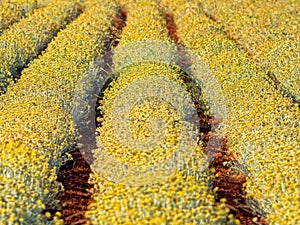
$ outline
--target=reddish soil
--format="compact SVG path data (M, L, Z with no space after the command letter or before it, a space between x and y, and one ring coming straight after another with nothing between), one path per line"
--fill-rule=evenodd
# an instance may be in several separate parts
M164 12L163 15L164 19L165 18L169 36L174 42L178 44L179 43L179 39L176 33L177 28L176 27L174 20L174 18L171 14Z
M229 166L230 162L238 165L234 155L232 153L228 153L228 142L227 138L220 138L214 137L213 131L212 129L213 125L217 125L220 121L212 116L206 116L204 113L204 105L195 100L195 106L197 109L200 126L200 133L199 138L202 142L205 154L212 159L209 167L215 169L215 174L216 178L212 188L219 187L215 199L216 204L220 204L220 199L225 198L227 207L230 209L230 213L243 224L268 224L262 216L263 215L255 215L247 205L245 197L246 194L243 185L246 181L245 175L232 170ZM177 28L172 14L164 13L165 20L166 20L170 38L178 45L185 46L179 40L178 36L176 34ZM184 55L185 53L185 49L178 47L178 53ZM186 67L191 62L180 62L180 66ZM183 77L185 82L191 82L187 75ZM212 16L208 15L207 16L214 21L217 19ZM257 220L255 223L252 219Z
M62 207L61 213L64 220L65 224L84 224L89 220L85 218L85 212L88 205L92 203L91 193L89 191L92 187L92 185L88 183L89 175L91 171L89 164L85 160L78 149L75 149L75 151L71 153L74 160L67 161L66 165L62 166L60 169L57 180L63 184L65 190L61 194L59 199L61 203Z
M124 8L120 8L119 12L118 13L114 18L113 24L111 28L111 35L112 35L110 39L110 43L112 43L112 46L115 47L119 44L119 41L117 41L121 38L121 34L124 26L125 27L126 25L127 13Z
M260 215L256 215L247 205L245 197L246 194L243 185L246 181L245 175L230 168L229 163L233 163L235 165L239 165L233 154L228 152L228 142L227 138L218 138L214 137L212 129L212 125L217 125L220 121L211 116L205 116L201 105L196 103L195 106L197 109L198 114L200 123L200 139L202 140L205 154L212 158L212 160L209 167L215 169L215 175L216 177L212 188L218 187L217 194L215 198L216 203L220 203L220 199L225 198L227 207L230 209L230 213L234 215L234 217L240 220L241 224L267 224L266 220ZM257 218L257 222L252 222L255 217ZM213 143L213 145L208 145L209 141Z
M235 172L223 163L235 161L234 156L228 153L227 138L217 138L213 137L212 124L221 122L210 116L205 116L202 103L195 102L199 118L200 128L201 133L199 137L202 141L205 154L214 157L209 167L215 169L216 178L212 187L218 187L217 196L214 198L217 205L222 197L228 201L226 203L232 214L244 224L266 224L266 221L260 216L253 213L246 204L245 197L245 193L242 186L245 182L245 175ZM65 165L60 168L57 180L63 183L65 189L59 197L62 205L61 214L66 224L85 224L88 220L85 216L85 212L89 204L92 203L91 195L89 191L92 187L88 182L89 175L91 171L89 164L84 159L77 148L72 153L73 160L68 161ZM126 13L122 8L114 19L111 29L111 37L107 43L108 51L111 46L117 46L119 38L126 21ZM168 14L164 14L165 16L170 37L178 44L179 40L176 34L176 27L172 15ZM209 138L214 138L215 146L208 146L208 142ZM50 209L46 209L53 214L58 210ZM111 55L106 60L111 66ZM191 81L187 76L183 77L186 82ZM256 216L258 219L257 223L252 222ZM183 50L179 49L180 54L184 54ZM182 62L185 66L190 62Z
M61 182L64 186L64 190L61 194L59 198L62 208L61 210L53 209L46 209L45 212L48 211L53 215L59 210L62 214L62 218L66 225L73 225L84 224L89 220L85 217L85 213L89 204L93 202L90 191L92 185L88 183L89 176L91 172L90 165L86 161L77 147L71 154L73 159L66 162L66 164L61 167L59 171L57 181ZM122 29L125 25L126 17L126 13L122 8L113 19L111 30L111 36L106 43L106 50L109 51L111 46L117 46L118 42L117 40L120 36ZM110 54L107 54L106 61L108 68L104 68L108 70L112 63ZM94 141L91 139L91 145L94 145ZM99 106L97 104L96 108Z

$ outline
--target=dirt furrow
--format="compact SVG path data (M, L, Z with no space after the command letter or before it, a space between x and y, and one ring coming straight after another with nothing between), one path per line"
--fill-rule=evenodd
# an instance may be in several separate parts
M91 204L93 200L91 197L91 193L89 190L93 187L88 181L90 173L92 173L90 166L86 161L77 147L75 150L71 153L73 160L67 161L65 165L61 167L58 176L57 181L61 182L64 186L64 190L60 196L59 200L60 200L62 207L60 211L65 224L76 225L81 224L85 224L90 220L85 217L85 213L89 204ZM111 36L106 42L106 51L109 52L112 46L117 46L119 37L125 24L126 18L126 12L121 8L118 13L114 17L112 25L110 29L111 31ZM111 55L107 54L105 59L107 67L106 69L110 68L112 64ZM96 116L95 120L97 125L99 125L96 119L99 115L96 112ZM97 104L95 109L98 113L97 109L99 105ZM58 210L52 210L53 213ZM52 211L48 209L47 211ZM93 140L90 141L94 142Z
M216 205L225 198L227 207L230 209L230 214L234 215L235 218L239 220L241 224L267 224L262 215L255 215L247 205L245 197L246 194L244 190L243 185L246 181L245 175L241 173L237 172L230 168L229 164L239 165L233 154L228 152L228 141L226 137L223 138L215 137L212 129L213 125L217 125L220 121L210 115L206 117L205 112L205 106L197 100L194 103L197 110L200 129L199 141L200 139L205 153L209 158L212 158L209 167L214 169L216 178L213 184L213 189L217 188L217 194L215 198ZM177 28L172 14L164 13L164 15L169 33L170 38L178 45L178 50L179 54L184 56L186 53L184 48L179 47L184 46L180 41L176 33ZM191 78L187 75L183 77L185 82L189 82ZM184 66L185 68L188 66L186 62L180 62L179 66ZM214 21L216 18L207 16ZM208 143L214 143L212 145Z

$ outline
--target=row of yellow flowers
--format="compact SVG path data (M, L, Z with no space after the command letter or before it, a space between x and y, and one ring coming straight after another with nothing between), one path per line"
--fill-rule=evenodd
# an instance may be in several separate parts
M209 0L204 3L203 8L205 12L216 18L218 22L231 37L235 38L240 45L253 55L253 57L260 65L264 67L266 71L271 71L276 78L281 82L281 86L286 93L294 97L300 103L300 80L299 71L300 49L300 29L299 14L300 2L296 0L281 1L263 0L253 2L249 0L240 2L236 1L221 1Z
M62 188L60 183L56 182L56 174L59 168L68 157L67 151L72 149L74 142L74 132L71 113L74 95L77 83L89 65L104 49L103 39L108 37L111 19L116 10L116 5L111 2L101 2L94 0L84 2L85 9L81 15L58 34L41 56L31 62L29 67L23 70L21 78L4 94L0 96L0 175L0 189L1 193L0 206L0 224L45 224L50 223L46 217L51 215L48 211L44 217L41 213L47 205L51 207L56 203L55 199ZM62 2L56 7L65 10L66 4ZM56 220L57 224L62 221Z
M35 10L32 14L17 23L13 24L10 28L4 31L0 37L0 50L1 54L0 63L0 94L6 91L7 86L12 82L14 78L18 77L18 71L26 65L42 51L57 33L61 29L65 27L67 23L71 22L79 13L79 8L78 1L52 1L46 7Z
M200 55L218 79L226 99L226 106L228 111L225 128L225 133L229 139L230 149L237 154L242 165L247 168L245 172L248 176L245 186L248 197L258 201L260 210L266 213L267 221L271 224L293 225L299 222L300 195L299 176L300 127L299 120L299 106L295 104L288 98L282 96L267 80L266 73L258 67L254 65L252 60L230 40L222 31L221 25L214 23L205 15L201 11L201 5L192 3L186 4L182 1L182 6L178 7L169 1L165 1L174 15L179 38L192 51ZM249 199L249 204L253 203ZM241 170L243 168L235 168Z
M97 140L99 149L94 151L95 160L91 167L96 173L91 176L90 182L95 185L93 192L94 202L90 205L86 214L93 224L236 224L240 223L228 214L229 210L223 202L216 206L214 202L214 192L209 184L213 175L207 170L203 171L201 165L205 160L202 150L195 142L186 142L185 148L195 147L194 152L190 153L189 158L183 166L177 168L168 176L159 180L162 171L159 170L149 174L141 180L133 169L129 169L124 172L110 157L129 168L137 168L138 172L143 173L145 169L160 163L167 164L167 160L179 147L179 142L186 138L180 136L182 127L178 110L169 105L168 99L175 98L182 104L179 96L184 95L186 100L190 97L188 92L179 90L175 88L170 91L161 89L161 96L154 90L161 85L167 85L162 81L174 82L185 91L184 83L180 79L180 72L177 66L149 60L138 62L142 57L141 47L145 42L148 48L143 49L158 56L166 54L159 43L166 43L171 44L165 22L157 5L152 1L123 1L127 14L126 25L123 29L119 45L115 50L113 57L114 67L117 72L117 79L110 82L110 88L105 90L100 109L104 116L100 120L102 125L98 130L99 136ZM155 141L155 135L161 136L160 130L151 129L151 122L160 118L165 125L165 138L159 139L156 143L151 143L151 136ZM124 113L128 113L128 127L119 115ZM120 66L125 58L130 64L125 66ZM124 141L120 136L130 133ZM103 151L107 152L106 157L102 156ZM129 181L136 182L136 186ZM102 165L107 164L107 169ZM168 100L162 100L162 96ZM161 166L167 170L169 168ZM156 181L151 183L151 179ZM150 42L154 40L159 42ZM128 112L126 107L130 108Z
M38 7L39 5L38 1L34 0L8 0L4 1L0 1L0 34L11 25L16 22L17 22Z

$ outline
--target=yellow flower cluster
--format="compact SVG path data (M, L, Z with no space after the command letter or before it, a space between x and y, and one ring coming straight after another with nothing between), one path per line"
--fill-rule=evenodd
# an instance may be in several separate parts
M91 203L87 216L92 219L92 224L171 224L223 224L237 224L239 223L229 216L229 221L226 220L228 215L229 210L224 204L213 206L214 198L206 182L210 178L204 174L199 175L200 179L196 180L194 176L189 176L185 177L179 172L174 174L163 183L147 186L132 187L130 188L124 185L111 182L97 176L92 176L90 179L102 185L93 190L99 192L94 197L95 203Z
M26 65L42 51L57 33L60 29L64 28L66 24L72 21L79 13L79 9L78 0L72 1L53 1L48 4L47 7L38 9L27 17L17 23L13 24L10 28L4 31L0 37L0 50L1 54L0 63L0 94L6 91L7 85L15 78L19 76L18 71L22 69Z
M300 78L299 74L300 48L300 30L299 13L300 3L298 0L278 1L266 0L253 1L249 0L243 1L232 1L228 0L224 1L209 0L204 2L203 7L204 11L216 18L220 26L223 26L224 30L252 55L255 60L267 70L273 72L275 77L281 82L281 86L285 92L292 95L300 103Z
M297 41L285 40L279 41L273 46L276 46L269 53L264 55L265 59L263 62L264 63L264 67L271 71L271 76L273 76L281 83L277 84L283 89L285 95L292 97L296 102L300 103L300 69L299 65L300 57L300 37Z
M78 82L90 64L104 51L104 39L108 37L112 17L116 11L116 5L112 1L100 2L96 0L89 0L84 3L85 9L81 15L58 34L41 56L31 62L28 68L24 69L21 77L16 84L9 86L8 91L0 97L0 153L0 166L2 174L0 180L1 195L0 204L1 219L0 225L9 220L11 224L47 224L39 221L41 216L36 216L45 208L45 204L53 202L61 186L56 180L56 174L58 169L68 157L67 151L72 149L74 142L74 132L71 113L76 86ZM50 216L48 211L45 216ZM32 190L36 189L36 193Z
M152 179L146 176L144 185L132 186L126 184L126 180L135 179L134 174L125 174L123 182L117 182L111 177L105 176L105 170L101 175L96 173L90 177L90 182L94 184L93 195L94 202L90 205L86 214L94 224L239 224L229 213L229 209L222 203L215 206L214 199L214 192L209 184L212 178L212 173L207 170L203 171L201 165L205 160L201 147L195 145L195 149L186 164L179 168L166 179L152 184L148 183L146 179ZM141 173L145 167L155 165L159 162L165 163L164 159L169 157L177 146L181 129L180 122L176 122L179 116L177 111L165 101L160 101L154 97L137 100L128 113L129 123L128 127L118 127L118 131L114 131L114 124L123 123L117 118L118 114L122 114L122 106L130 102L130 94L135 96L136 89L129 90L128 95L124 91L127 87L140 80L158 76L167 78L183 87L183 83L179 78L180 71L178 67L156 62L141 62L135 63L133 59L132 64L119 70L117 79L110 83L110 88L104 91L104 98L101 102L101 111L105 115L101 119L102 125L99 130L98 144L104 145L105 149L99 151L105 151L120 163L130 167L138 167ZM154 40L170 42L167 34L166 25L160 13L157 5L148 1L126 1L125 5L127 12L127 18L126 25L123 29L120 46L137 41L146 40ZM129 145L131 138L126 139L126 144L116 136L116 132L120 134L131 132L134 140L141 141L144 145L152 135L151 122L160 117L166 127L165 131L166 138L163 147L153 147L149 144L150 152L147 145L136 149ZM96 159L92 165L94 171L105 162L99 152L95 150L94 155ZM145 95L152 96L151 90L147 90L147 82L139 87ZM117 50L113 57L113 62L122 58L119 54L125 53ZM179 90L173 89L171 95L180 95ZM113 111L114 107L121 110L114 115ZM114 170L113 164L108 164L110 170ZM128 102L121 102L117 104L120 99L128 100ZM153 78L153 87L158 86ZM162 92L162 96L168 96L167 92ZM186 91L186 98L190 97ZM122 93L127 96L121 98ZM152 177L161 175L157 173ZM117 169L116 173L122 172ZM140 48L137 44L136 49Z
M0 0L0 34L11 25L16 22L17 22L31 12L36 8L38 7L38 4L36 0L9 0L2 2Z
M55 168L50 169L48 163L48 157L44 154L36 150L30 149L23 145L23 144L11 141L1 142L0 147L1 152L0 157L0 189L1 193L0 210L0 224L15 224L19 221L19 224L47 224L47 219L39 213L45 208L45 204L54 206L58 203L54 200L63 187L55 182L56 178L55 172ZM59 225L59 220L57 217L56 221Z
M132 27L134 30L134 27L139 27L139 29L135 29L135 32L132 32L132 29L126 28L122 31L121 45L126 43L135 42L143 40L156 40L169 42L167 31L166 24L158 10L144 12L146 7L155 7L151 1L141 1L134 4L127 4L131 1L124 1L123 3L125 6L125 10L130 11L134 10L134 15L133 12L128 14L127 21L129 24L126 23L126 27ZM159 39L157 38L155 34L160 34ZM149 17L153 18L150 21Z
M225 131L229 141L231 151L235 152L241 162L248 169L244 171L248 176L245 186L247 195L258 202L261 210L266 213L267 221L271 224L293 225L300 221L299 213L300 203L299 161L300 141L299 106L294 104L290 99L282 96L280 92L268 83L265 72L253 64L253 60L246 55L242 50L222 32L221 25L213 22L207 16L202 13L197 4L187 4L178 10L171 1L167 1L175 17L175 22L177 26L177 34L183 43L196 54L200 55L217 79L223 90L223 94L226 99L227 115ZM236 1L237 5L242 3Z

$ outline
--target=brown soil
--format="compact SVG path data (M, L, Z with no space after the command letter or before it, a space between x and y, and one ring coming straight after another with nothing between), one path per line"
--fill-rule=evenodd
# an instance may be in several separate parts
M66 165L62 166L60 169L57 180L63 184L65 190L62 193L59 199L62 205L62 209L61 211L65 224L84 224L89 220L85 218L85 212L88 205L92 203L91 194L89 191L93 186L88 183L89 175L92 172L89 165L85 160L78 149L75 149L75 151L71 153L73 160L67 161Z
M245 182L245 177L242 173L237 173L224 164L226 162L231 162L235 161L234 156L228 152L227 138L220 139L213 137L212 124L221 122L210 116L205 116L203 107L198 102L194 102L198 112L200 127L200 135L199 137L202 141L205 153L213 158L210 167L215 169L216 180L212 186L219 188L215 200L217 205L223 197L227 199L226 203L232 214L244 224L266 224L266 221L260 216L254 214L246 204L245 197L245 193L242 186ZM89 165L84 159L77 148L72 153L73 160L68 161L65 165L60 168L57 180L63 184L65 189L61 194L59 199L62 205L61 211L65 224L84 224L89 220L84 216L88 205L92 203L91 193L88 191L93 187L88 183L89 175L92 172ZM107 48L109 51L111 46L117 46L119 38L126 21L126 12L121 8L119 12L115 17L111 29L111 37L107 43ZM165 16L170 37L178 44L179 40L176 34L176 27L174 21L173 16L169 14L163 14ZM208 146L208 142L209 138L214 138L215 146ZM53 214L58 210L52 209L45 210ZM106 60L111 66L111 55ZM257 223L252 222L254 217L257 217ZM185 77L186 81L189 81L189 77ZM181 48L178 52L184 53ZM215 147L221 145L221 149Z
M62 218L65 224L68 225L68 224L73 225L84 224L89 221L85 216L86 208L94 201L91 197L90 189L92 188L92 185L88 183L89 176L92 172L89 165L84 158L78 148L74 148L76 149L71 153L73 160L66 161L66 164L61 167L59 171L57 181L61 182L64 186L64 190L61 194L59 198L62 208L61 210L53 209L46 209L45 212L48 211L53 215L59 210L62 214ZM126 17L126 12L122 9L120 9L113 19L111 30L111 36L106 43L106 50L110 51L111 46L117 46L118 42L117 40L120 36L122 29L125 25ZM108 70L112 64L111 55L107 53L106 61L108 68L104 68ZM97 104L96 108L99 106Z
M212 128L214 124L216 125L221 122L212 116L206 116L204 113L204 105L195 100L195 106L197 109L200 126L200 132L199 139L203 145L205 154L212 159L209 167L215 169L215 174L216 178L213 184L213 188L218 187L217 195L215 197L216 204L220 203L220 199L225 198L227 207L230 209L230 213L243 224L267 224L262 215L256 215L247 205L245 197L246 194L243 185L246 181L245 175L232 170L229 166L230 162L238 165L234 155L232 153L228 153L228 142L227 138L220 138L214 137ZM183 46L176 34L177 28L172 14L164 13L165 20L166 20L170 38L177 44ZM179 48L179 54L185 54L184 48ZM206 15L211 19L215 21L217 19L212 16ZM189 82L189 79L185 76L184 82ZM181 66L187 66L184 62Z
M177 28L176 27L173 16L171 14L164 12L163 15L164 19L165 18L169 36L175 43L179 43L179 39L176 33Z
M194 104L197 109L200 122L200 138L203 144L205 154L212 158L212 160L209 167L215 169L215 175L216 177L212 188L218 187L217 195L215 197L216 204L220 202L220 199L225 198L227 207L230 209L230 213L234 215L235 218L240 220L241 224L267 224L265 219L260 215L255 214L247 204L245 196L246 194L243 185L246 181L245 175L240 172L237 172L230 168L229 163L233 163L234 165L238 165L234 155L228 152L228 142L227 138L220 138L214 137L212 129L212 125L216 125L221 122L211 116L205 116L203 110L199 104ZM212 145L208 145L209 141L215 143ZM253 223L253 219L257 221Z
M119 43L119 41L117 41L121 38L121 34L124 26L126 26L127 13L126 12L124 8L120 8L118 13L114 18L113 24L111 28L111 35L110 42L111 42L113 47L116 47Z

